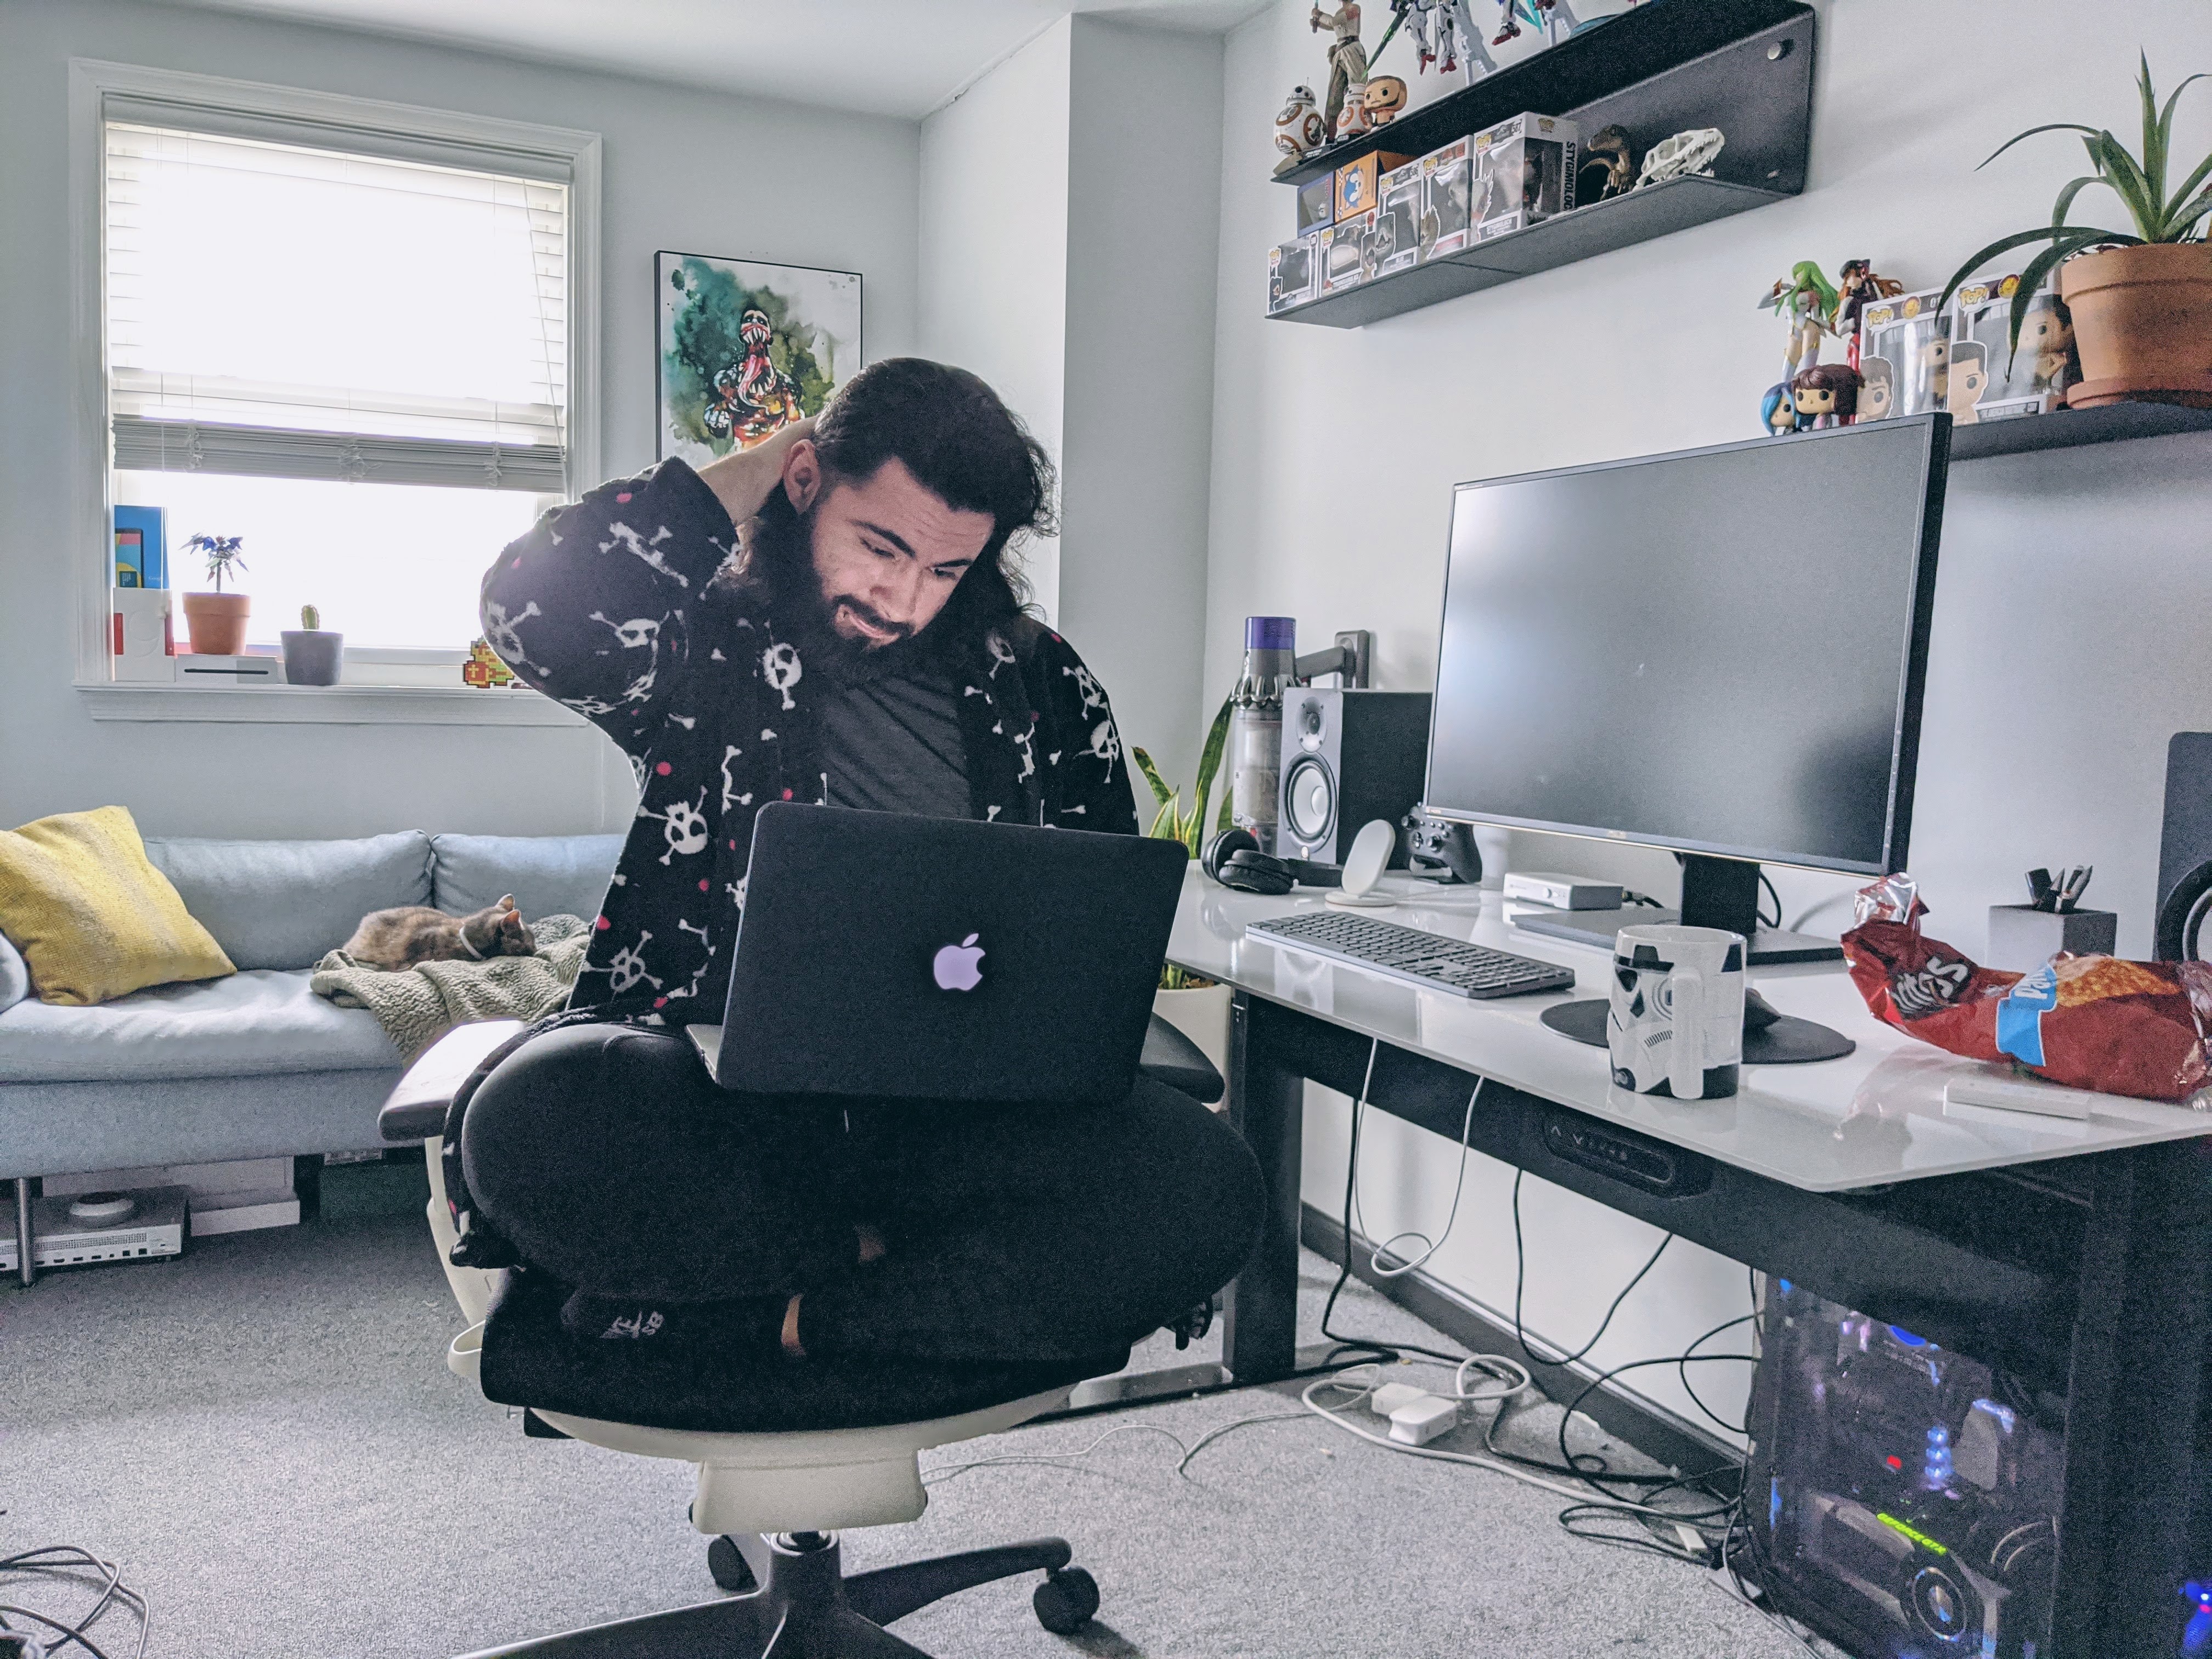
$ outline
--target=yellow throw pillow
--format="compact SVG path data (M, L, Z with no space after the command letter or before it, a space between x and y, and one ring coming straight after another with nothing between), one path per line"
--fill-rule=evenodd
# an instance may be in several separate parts
M156 984L227 976L237 971L210 933L189 914L175 888L148 860L137 828L127 808L107 806L88 811L49 817L0 835L0 929L26 959L34 994L47 1004L91 1006Z

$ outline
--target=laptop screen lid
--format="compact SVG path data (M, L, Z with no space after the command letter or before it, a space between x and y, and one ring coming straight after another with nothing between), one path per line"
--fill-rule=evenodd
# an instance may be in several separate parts
M714 1075L724 1087L750 1091L908 1099L1097 1103L1119 1099L1131 1088L1188 857L1178 842L773 802L757 814L743 912Z

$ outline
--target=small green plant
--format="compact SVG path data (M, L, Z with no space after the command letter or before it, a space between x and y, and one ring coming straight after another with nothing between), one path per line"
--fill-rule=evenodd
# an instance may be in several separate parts
M1193 805L1186 811L1182 807L1181 792L1164 782L1151 757L1140 747L1133 747L1131 754L1155 797L1158 809L1146 834L1152 837L1180 841L1190 858L1196 859L1201 853L1208 810L1224 752L1232 703L1225 698L1212 720L1201 749ZM1160 990L1203 988L1214 983L1170 963L1163 965ZM1221 793L1215 832L1230 828L1231 799L1225 787Z
M247 568L240 555L242 536L216 537L199 532L185 542L185 550L201 554L205 559L209 578L216 592L221 593L225 578L234 579L236 573Z
M312 605L304 605L301 611L301 628L306 631L319 631L320 628L320 615L318 607Z
M2069 131L2080 133L2093 171L2069 181L2058 192L2049 224L2002 238L1968 258L1948 284L1938 310L1977 268L2002 252L2038 242L2049 243L2021 272L2010 313L2010 336L2014 352L2032 300L2045 279L2064 260L2101 246L2131 246L2202 241L2205 218L2212 213L2212 154L2204 156L2178 190L2166 191L2173 115L2180 94L2203 74L2190 76L2160 106L2144 52L2138 81L2142 131L2141 155L2132 155L2111 131L2072 123L2051 123L2016 135L1981 164L1984 167L2027 137L2050 131ZM2100 185L2118 196L2136 227L2132 233L2069 224L2068 216L2082 190Z

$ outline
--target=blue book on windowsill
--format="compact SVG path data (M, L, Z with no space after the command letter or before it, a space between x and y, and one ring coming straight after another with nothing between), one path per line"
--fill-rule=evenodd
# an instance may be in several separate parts
M168 587L166 553L166 511L162 507L117 505L112 509L112 538L120 558L125 532L138 532L137 580L135 584L118 580L116 585L161 588Z

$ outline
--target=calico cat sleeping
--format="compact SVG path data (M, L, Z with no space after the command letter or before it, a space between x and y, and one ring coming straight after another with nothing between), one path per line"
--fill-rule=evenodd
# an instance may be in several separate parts
M367 915L341 950L363 965L398 972L428 961L485 959L501 955L528 956L536 950L532 937L509 894L495 904L465 917L455 917L428 907L402 907L378 911Z

